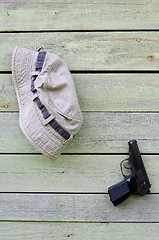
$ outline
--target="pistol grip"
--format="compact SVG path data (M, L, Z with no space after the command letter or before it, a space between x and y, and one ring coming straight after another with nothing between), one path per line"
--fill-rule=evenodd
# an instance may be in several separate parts
M109 192L110 199L114 205L115 206L116 206L122 202L127 198L129 197L131 191L130 188L130 180L132 179L128 178L108 188L108 194Z

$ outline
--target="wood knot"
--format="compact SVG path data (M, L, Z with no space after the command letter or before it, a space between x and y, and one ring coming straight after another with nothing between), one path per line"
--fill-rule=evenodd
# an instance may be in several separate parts
M153 56L147 56L147 60L153 62L151 61L155 61L155 56L151 55Z
M141 42L141 38L136 38L137 43L138 42Z
M1 105L0 107L3 108L8 108L10 106L7 104L5 105Z

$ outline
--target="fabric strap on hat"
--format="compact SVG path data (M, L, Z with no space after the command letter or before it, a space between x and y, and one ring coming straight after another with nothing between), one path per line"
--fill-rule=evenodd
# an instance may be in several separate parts
M58 122L54 119L52 119L49 123L52 128L56 131L64 138L67 140L70 138L71 134L66 131L66 130L62 128ZM42 103L39 98L40 97L35 97L35 99L34 99L39 109L40 109L44 119L46 119L51 116L51 115L47 109ZM46 53L47 52L39 52L38 55L36 63L36 71L41 72L43 65ZM34 83L37 77L37 75L35 76L33 76L31 83L31 90L34 95L35 93L36 95L37 91L35 88Z

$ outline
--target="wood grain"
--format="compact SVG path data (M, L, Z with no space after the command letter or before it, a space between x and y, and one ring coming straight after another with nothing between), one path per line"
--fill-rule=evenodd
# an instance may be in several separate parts
M75 193L107 193L109 187L121 181L123 177L120 171L120 162L128 157L128 155L108 155L104 156L98 155L71 155L67 156L63 155L59 157L56 161L40 155L0 155L0 192L34 192ZM159 161L158 162L159 156L150 155L146 156L142 156L142 158L150 181L152 185L151 190L152 193L159 193L158 177ZM128 175L132 172L129 171L123 171Z
M159 9L157 0L149 1L151 0L135 0L132 2L128 0L120 1L116 0L110 1L108 0L104 1L100 0L96 1L72 0L67 1L65 0L60 1L54 0L53 1L49 0L46 1L42 0L39 1L33 0L26 1L22 0L17 1L13 0L8 1L1 1L0 6L1 10L0 21L1 22L0 31L25 31L54 30L104 30L111 29L109 30L120 29L154 29L158 30L158 13Z
M123 112L130 111L141 112L139 111L150 112L159 111L159 80L159 74L72 74L74 80L79 101L80 105L82 111L103 111L107 112L112 111ZM13 83L11 74L0 74L0 111L18 111L18 105L16 96L15 92L15 88Z
M158 144L159 146L159 126L158 128L159 114L157 113L122 113L92 112L83 113L84 118L84 122L82 128L74 139L68 144L64 150L64 153L127 153L128 149L127 142L132 139L138 140L141 153L158 153L159 151ZM23 134L20 128L18 118L19 114L17 112L9 113L5 112L0 114L1 129L0 142L0 153L38 153L34 148L28 141Z
M28 0L9 0L0 2L0 53L0 122L1 126L0 139L0 240L49 239L113 239L119 240L124 238L132 240L147 239L158 239L159 207L158 164L159 150L159 141L158 78L159 52L158 54L159 32L158 17L159 5L157 0L121 0L90 1L78 0L45 0ZM13 50L17 45L37 51L42 45L46 51L54 53L62 58L73 73L78 96L84 118L84 123L81 130L56 161L47 158L38 153L27 140L20 129L18 119L19 115L14 86L11 77L11 59ZM143 197L132 195L118 207L114 207L110 201L107 191L108 187L118 182L122 179L119 167L120 161L127 157L128 149L127 141L133 138L137 139L142 156L152 185L151 193Z
M48 32L34 33L1 33L0 36L1 43L0 48L1 55L0 56L0 71L11 71L11 59L14 48L18 45L22 47L31 49L37 51L42 46L48 51L60 56L68 65L69 69L78 71L79 70L85 70L118 71L131 70L135 71L146 70L158 70L159 54L158 55L159 32L153 32L149 31L147 32L68 32L56 32L52 33Z
M55 223L49 222L1 222L0 227L0 240L5 240L3 239L12 240L23 240L30 239L39 240L43 239L48 240L60 240L73 239L77 240L82 239L97 239L101 240L106 238L110 238L118 240L125 239L129 236L129 240L138 240L142 239L144 234L144 240L150 240L148 239L158 240L159 228L159 224L157 223L114 223L63 223L59 222Z
M6 194L2 193L4 194L0 194L0 220L29 221L63 221L90 222L154 222L159 223L159 210L158 206L159 202L159 195L153 194L146 195L142 197L137 195L135 196L131 196L124 202L115 208L111 202L107 194Z

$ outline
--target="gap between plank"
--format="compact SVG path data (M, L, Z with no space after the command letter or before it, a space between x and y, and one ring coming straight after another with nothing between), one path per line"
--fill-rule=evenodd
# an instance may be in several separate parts
M35 192L0 192L0 195L4 194L17 195L108 195L108 192L98 192L100 193L96 192L95 193L93 192L39 192L33 191ZM149 192L151 193L147 193L146 195L159 195L159 193ZM134 194L131 194L131 196L138 196L140 195L136 193L132 193Z
M70 70L71 74L158 74L159 72L159 70L82 70L78 69L80 70ZM12 71L0 71L0 74L12 74Z
M159 30L159 29L67 29L59 30L53 29L51 30L8 30L0 31L0 33L45 33L45 32L51 33L62 32L60 33L67 32L158 32Z
M0 220L0 222L17 223L24 223L22 222L27 223L50 223L67 224L77 224L75 223L81 224L79 223L83 224L87 223L94 224L108 224L106 225L111 224L130 224L128 223L135 224L144 224L142 223L147 224L153 223L155 224L159 224L159 222L149 221L151 222L141 221L143 222L137 221L117 221L119 222L111 221L86 221L88 220L84 221L47 221L43 220L45 221L35 220L36 221L30 220Z
M130 155L126 152L127 153L122 152L124 153L61 153L61 156L79 156L77 155L82 156L115 156ZM23 156L27 155L30 156L28 155L35 156L33 155L38 156L44 156L40 153L17 153L13 152L13 153L0 152L0 156L3 155L9 156L10 155L23 155L21 156L25 155ZM148 156L152 155L155 156L159 156L159 153L155 153L151 152L153 153L140 153L141 155L146 156L146 155Z

